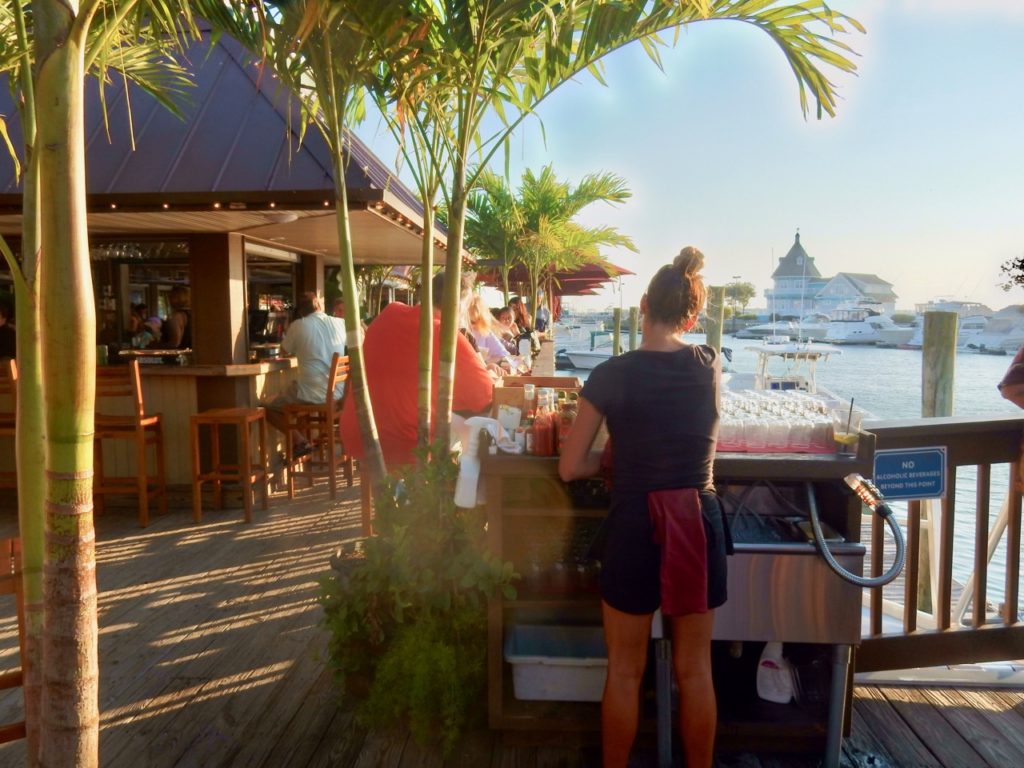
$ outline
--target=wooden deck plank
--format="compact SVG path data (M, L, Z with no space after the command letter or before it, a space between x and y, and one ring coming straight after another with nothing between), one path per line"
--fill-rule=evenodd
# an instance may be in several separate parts
M244 595L228 596L223 606L230 616L232 607L245 607L241 616L223 625L222 633L238 634L231 641L231 652L201 657L183 671L189 677L196 674L203 682L192 689L189 703L177 707L169 723L156 734L139 735L147 741L145 748L153 766L176 764L168 761L170 754L192 764L210 765L227 764L235 745L237 735L259 711L266 697L277 692L289 669L308 647L310 631L318 631L318 608L310 601L300 613L294 610L293 600L311 600L310 589L315 590L315 580L275 590L274 600L291 607L274 615L272 600L266 600L256 616ZM185 744L176 733L190 730L196 734L193 741ZM271 583L278 572L269 563L267 569ZM260 577L254 575L247 581L258 590ZM189 728L190 721L200 728ZM268 635L274 638L268 644Z
M484 728L478 728L467 733L455 748L451 756L443 761L446 768L480 768L490 765L492 757L495 751L495 745L498 740L496 733Z
M328 730L307 764L308 768L335 768L339 766L353 766L359 758L367 737L366 731L356 723L352 711L337 712L337 714L330 724Z
M352 764L354 768L398 768L402 763L403 754L410 739L408 732L394 730L379 732L371 732L367 735L361 752L356 762Z
M985 760L989 765L998 766L1015 765L1024 766L1024 751L1003 736L983 708L975 707L973 701L954 689L938 688L924 688L920 691L928 701L932 702L943 716L957 731Z
M537 747L531 746L503 744L502 749L496 751L491 764L497 768L537 768Z
M154 764L169 764L176 749L182 753L230 751L237 722L229 718L244 717L248 709L242 705L242 699L253 700L253 691L246 691L246 685L272 685L278 672L264 670L262 678L240 671L251 654L270 656L271 664L283 665L300 656L298 650L309 641L302 636L316 630L318 609L314 606L315 578L310 574L294 576L304 571L311 547L292 548L291 524L279 525L270 520L262 535L254 528L238 533L240 541L232 541L234 567L217 568L217 583L202 606L187 606L188 618L180 616L176 619L185 625L179 632L180 642L206 642L190 648L193 658L174 664L158 694L136 702L145 712L155 700L180 699L174 708L130 729L126 745L110 734L100 742L111 765L118 754L133 755L143 748L154 757ZM306 512L305 525L322 539L333 513ZM325 570L330 546L324 542L319 560ZM234 699L232 692L240 699L223 710L218 702ZM184 742L178 733L192 731L194 739ZM212 710L212 720L197 719L201 712ZM298 600L299 610L295 610L296 590L308 592ZM282 644L282 638L296 642L297 646ZM196 720L197 727L188 727L189 718ZM284 536L274 536L276 529L284 529ZM210 703L195 706L196 699ZM286 555L272 554L278 548ZM233 678L224 674L235 671Z
M921 768L941 768L942 764L895 709L879 688L871 686L856 686L854 693L854 725L856 729L858 719L862 720L866 728L876 735L885 748L885 753L891 757L896 766L921 766Z
M567 747L548 746L537 749L537 768L572 768L581 764L581 760L580 749Z
M299 704L290 714L286 711L282 713L283 726L270 751L263 755L262 762L247 762L245 753L241 754L242 765L263 766L267 768L304 767L310 761L328 730L332 721L338 714L339 695L333 670L325 666ZM300 685L296 685L296 690L303 690Z
M923 743L931 747L944 766L982 766L987 764L973 746L953 729L946 718L931 703L920 689L900 688L883 688L881 692L903 719L918 736Z
M959 694L973 707L984 714L989 723L997 730L1001 737L1020 751L1024 751L1024 702L1019 695L1010 697L1004 696L1002 691L959 690ZM1018 764L1024 764L1023 760Z
M236 511L215 512L198 528L179 513L156 517L150 528L139 530L134 510L112 512L99 521L98 560L101 672L101 760L103 765L292 768L368 765L398 768L502 766L538 768L599 766L599 751L550 739L541 747L485 730L471 732L448 761L410 741L404 732L367 735L340 699L324 655L325 636L319 625L316 579L339 540L358 535L358 490L332 504L323 492L289 505L277 498L268 513L249 527L240 523ZM1004 690L898 690L859 685L855 690L852 734L844 746L844 768L853 768L859 755L879 758L865 766L1024 765L1024 692ZM715 764L722 768L805 768L808 759L745 754L724 756ZM16 626L8 616L0 621L0 660L15 660ZM23 742L0 746L0 768L23 764ZM18 691L0 694L0 714L15 707ZM636 760L637 767L655 766L653 750L645 748Z
M400 768L442 768L443 760L437 749L421 746L410 736L405 745L401 758Z

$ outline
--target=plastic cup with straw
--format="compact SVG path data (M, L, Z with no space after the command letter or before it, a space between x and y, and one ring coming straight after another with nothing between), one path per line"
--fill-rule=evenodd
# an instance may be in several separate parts
M840 456L855 456L862 416L861 412L854 410L854 401L852 397L848 409L836 409L832 410L833 434L833 439L836 444L836 453Z

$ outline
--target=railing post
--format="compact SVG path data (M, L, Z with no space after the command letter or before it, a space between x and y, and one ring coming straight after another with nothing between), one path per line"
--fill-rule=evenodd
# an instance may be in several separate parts
M622 350L621 343L622 310L619 306L613 309L613 327L612 356L620 355Z
M639 311L638 307L629 307L629 350L631 351L637 349L637 344L639 328Z

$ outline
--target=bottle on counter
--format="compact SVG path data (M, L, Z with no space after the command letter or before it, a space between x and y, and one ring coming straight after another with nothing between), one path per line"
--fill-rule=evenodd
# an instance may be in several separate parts
M528 383L523 385L524 395L523 420L531 418L535 415L536 407L536 386Z
M553 399L553 391L549 388L539 388L537 399L537 411L535 421L536 443L536 454L542 456L549 456L554 455L556 442L554 428L552 403Z
M562 449L575 421L577 414L577 401L566 398L561 407L558 422L558 453L561 454Z

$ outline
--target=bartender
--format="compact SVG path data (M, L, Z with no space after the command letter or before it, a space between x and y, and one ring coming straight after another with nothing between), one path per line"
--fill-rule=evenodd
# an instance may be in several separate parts
M163 324L163 335L168 349L190 349L192 345L192 338L190 300L190 290L184 286L176 286L170 291L169 300L172 311Z

